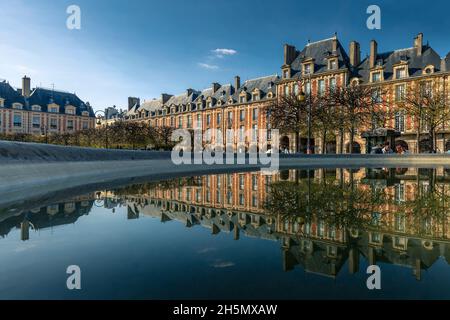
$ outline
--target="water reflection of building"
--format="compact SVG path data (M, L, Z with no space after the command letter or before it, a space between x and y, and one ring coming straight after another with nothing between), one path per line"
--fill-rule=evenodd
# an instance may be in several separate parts
M15 210L9 215L4 211L0 216L0 237L6 237L14 228L20 228L21 234L21 240L25 241L30 239L30 230L42 230L50 228L54 228L60 226L75 223L80 217L89 213L94 203L94 196L90 194L87 195L76 197L66 201L35 208L30 210Z
M242 233L248 236L279 241L282 247L283 265L284 270L290 270L300 265L305 271L333 277L337 275L347 261L350 273L358 272L360 255L364 256L372 264L383 262L412 268L416 278L420 279L421 270L426 270L440 257L444 257L450 263L450 239L448 201L450 194L450 178L447 172L440 169L431 171L414 169L403 170L393 169L364 169L360 170L332 169L334 170L296 171L285 171L270 175L258 173L244 173L220 174L174 181L172 184L162 183L146 186L142 185L130 190L122 191L116 196L114 191L107 194L109 199L118 198L128 205L128 218L135 218L141 215L157 217L163 222L174 220L182 222L186 227L200 225L211 230L212 235L221 232L233 233L236 240ZM370 193L380 189L392 200L380 204L372 205L370 213L367 217L368 224L362 229L336 226L314 216L307 221L287 219L282 215L268 214L265 205L275 182L288 182L303 181L309 177L315 184L329 178L336 183L351 183L352 188ZM429 199L425 198L424 203L414 203L423 195L431 192L438 189L441 194L443 215L430 216L428 212L414 211L415 206L431 204Z

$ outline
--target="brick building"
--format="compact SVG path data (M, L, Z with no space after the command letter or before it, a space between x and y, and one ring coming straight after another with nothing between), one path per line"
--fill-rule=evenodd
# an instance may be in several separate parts
M85 103L74 94L72 93L37 87L31 90L31 79L25 76L22 80L22 89L14 89L7 81L0 82L0 133L7 134L12 134L19 133L40 135L40 134L63 133L68 133L95 127L95 117L94 112L89 103Z

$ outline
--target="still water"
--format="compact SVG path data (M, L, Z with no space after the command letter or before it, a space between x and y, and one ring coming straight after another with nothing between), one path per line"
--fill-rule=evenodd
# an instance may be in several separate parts
M363 169L288 170L269 174L263 172L219 174L109 188L81 195L69 194L57 200L49 199L0 209L0 299L277 299L354 298L383 299L397 298L450 299L450 173L448 169ZM367 266L377 264L381 269L381 290L367 290ZM81 290L68 290L66 268L75 264L81 268Z

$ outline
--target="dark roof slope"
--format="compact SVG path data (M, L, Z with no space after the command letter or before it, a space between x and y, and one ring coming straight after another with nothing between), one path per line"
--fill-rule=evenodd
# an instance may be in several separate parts
M5 99L4 104L5 108L10 106L14 103L20 103L25 106L25 101L22 95L17 92L14 88L10 86L10 84L5 81L1 81L3 82L0 82L0 97L4 99Z
M319 73L328 71L327 58L335 55L338 57L339 69L344 69L348 67L349 63L349 59L347 54L345 50L337 38L331 38L307 44L294 60L291 65L292 71L292 77L301 78L302 74L301 72L302 68L301 69L303 61L310 58L314 59L314 73ZM333 42L335 39L337 42L337 50L333 53Z
M424 45L422 55L418 55L416 48L410 48L381 53L377 54L376 65L384 66L384 80L393 80L393 66L403 60L408 62L409 72L410 77L420 76L425 68L430 65L434 66L435 72L441 71L441 58L432 48ZM370 71L369 58L365 58L357 68L356 68L354 76L360 77L363 82L369 82Z

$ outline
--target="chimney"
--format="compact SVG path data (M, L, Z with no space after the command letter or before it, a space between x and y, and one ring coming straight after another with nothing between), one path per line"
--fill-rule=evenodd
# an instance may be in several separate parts
M375 65L377 58L377 42L374 40L372 40L370 44L370 68L373 68Z
M27 98L30 96L31 92L31 79L25 75L22 79L22 95Z
M140 104L140 99L136 97L129 97L128 100L128 111L130 111L135 105L139 106Z
M332 51L333 53L337 51L337 40L336 36L335 36L332 41Z
M214 93L218 92L216 91L220 89L221 85L218 83L214 83L216 82L212 83L213 94Z
M290 46L292 45L285 44L284 47L284 65L291 65L291 64L294 60L296 56L296 50L295 46Z
M162 103L165 104L166 104L168 100L172 97L172 95L163 93L161 96Z
M356 66L360 64L360 53L361 55L360 49L360 45L358 42L354 41L353 40L350 44L350 51L349 49L350 55L350 62L351 66Z
M241 85L240 78L239 76L235 76L235 84L234 86L236 91L239 90Z
M423 33L419 33L414 39L414 47L416 50L418 56L420 56L422 55L423 43Z
M447 71L446 68L446 58L442 58L444 59L441 59L440 67L440 71Z
M194 90L190 88L186 90L186 94L188 97L193 94Z

